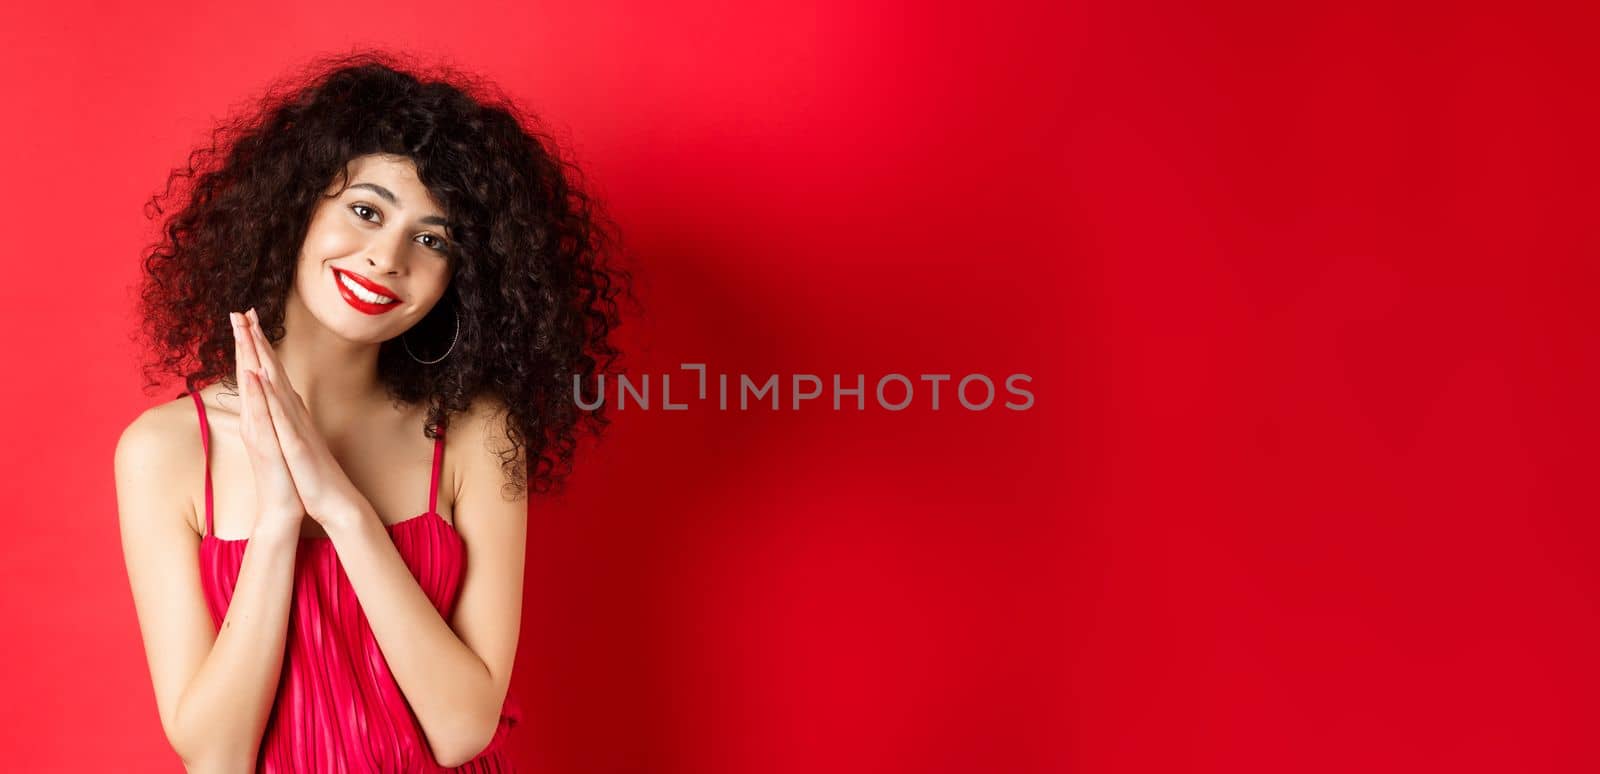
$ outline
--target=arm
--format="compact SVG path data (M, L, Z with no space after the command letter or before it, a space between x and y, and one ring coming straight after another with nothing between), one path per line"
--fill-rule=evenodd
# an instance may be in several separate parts
M123 552L164 733L189 772L253 771L261 739L274 698L281 668L297 542L286 530L257 530L246 548L235 593L220 631L215 628L204 601L197 560L200 537L187 521L194 510L180 485L191 473L180 466L195 456L183 446L192 436L162 426L158 408L139 416L122 434L115 451L115 476Z
M455 528L465 544L468 561L452 623L447 623L424 594L369 504L357 502L358 511L328 518L323 521L392 674L416 715L438 764L455 767L477 756L493 738L508 689L520 627L527 513L527 496L507 501L500 493L504 478L499 459L490 449L505 438L493 415L499 406L480 400L468 414L453 421L447 436L448 457L460 473L461 487L453 508Z

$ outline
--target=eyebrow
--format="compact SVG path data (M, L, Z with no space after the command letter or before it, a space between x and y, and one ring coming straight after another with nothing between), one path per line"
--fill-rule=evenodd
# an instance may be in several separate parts
M395 194L388 189L378 184L362 182L351 185L349 189L360 188L368 188L397 207L402 206ZM427 216L420 219L419 223L443 226L448 228L449 224L445 218L437 216Z

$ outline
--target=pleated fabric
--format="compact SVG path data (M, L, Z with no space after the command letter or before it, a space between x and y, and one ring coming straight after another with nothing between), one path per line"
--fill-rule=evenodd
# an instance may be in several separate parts
M459 768L444 768L434 760L420 725L388 667L330 540L326 537L302 538L298 547L283 664L275 700L260 749L257 772L281 773L513 772L505 747L509 731L522 720L520 710L509 692L494 737L482 753ZM447 622L453 611L465 567L465 546L458 533L435 511L444 440L442 431L435 444L427 512L387 526L388 534L427 597ZM236 585L247 539L219 539L214 536L208 424L200 395L192 393L199 413L202 440L206 453L206 530L200 546L200 569L208 607L215 625L221 627Z

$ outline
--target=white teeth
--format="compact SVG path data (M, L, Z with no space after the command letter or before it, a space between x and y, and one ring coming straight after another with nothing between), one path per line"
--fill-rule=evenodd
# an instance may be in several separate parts
M342 272L337 276L340 282L360 299L369 303L382 304L396 303L394 300L368 290L355 282Z

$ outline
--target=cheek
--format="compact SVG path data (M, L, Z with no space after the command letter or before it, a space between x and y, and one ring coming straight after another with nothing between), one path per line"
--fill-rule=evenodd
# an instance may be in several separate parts
M332 260L358 251L360 246L359 238L351 229L341 226L336 221L314 221L308 230L302 246L298 269L298 281L302 283L318 281L326 271L325 264Z
M308 231L305 241L305 251L314 259L320 261L338 257L359 248L361 240L355 229L340 223L337 218L331 216L313 224Z
M436 300L444 295L450 281L450 275L448 267L441 267L434 270L429 276L425 284L427 295Z
M335 257L339 254L330 252L326 240L313 238L314 234L309 233L303 245L296 266L295 284L303 293L314 290L327 270L326 264L330 258Z

